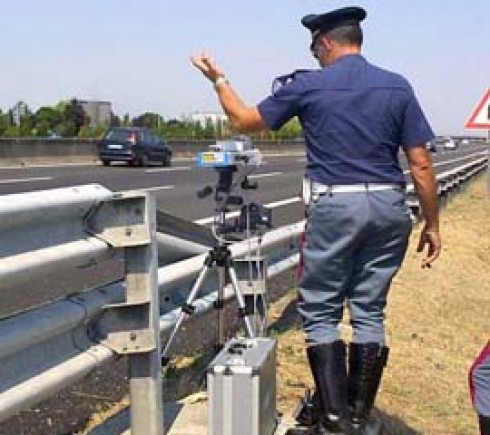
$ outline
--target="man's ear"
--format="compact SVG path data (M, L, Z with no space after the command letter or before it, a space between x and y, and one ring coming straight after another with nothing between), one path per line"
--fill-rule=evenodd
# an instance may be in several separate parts
M322 39L324 44L328 50L332 50L332 49L334 45L334 41L332 39L325 35L326 36L322 36Z

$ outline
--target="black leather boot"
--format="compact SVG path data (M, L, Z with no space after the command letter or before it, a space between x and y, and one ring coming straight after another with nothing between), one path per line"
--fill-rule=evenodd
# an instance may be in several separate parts
M351 421L358 434L361 433L369 419L370 413L374 405L376 396L382 376L383 370L387 362L389 350L386 346L381 346L377 343L351 343L349 349L349 367L348 390L348 399Z
M479 415L479 419L480 431L481 435L490 435L490 416L487 416Z
M307 349L307 355L314 380L317 394L323 409L320 421L315 426L309 427L299 427L290 429L285 433L288 435L325 435L336 434L353 435L354 431L349 418L347 402L347 382L345 345L340 339L332 343L312 346Z
M307 390L304 397L301 400L297 408L293 414L293 416L296 421L298 425L305 427L314 427L320 420L323 414L323 407L320 401L320 399L316 391L312 395L310 391L311 390Z

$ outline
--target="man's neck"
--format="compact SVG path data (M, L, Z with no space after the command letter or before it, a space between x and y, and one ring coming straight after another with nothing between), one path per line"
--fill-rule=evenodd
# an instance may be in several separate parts
M354 46L338 46L333 50L332 50L330 58L328 60L328 65L332 64L342 57L349 55L359 55L361 52L360 47Z

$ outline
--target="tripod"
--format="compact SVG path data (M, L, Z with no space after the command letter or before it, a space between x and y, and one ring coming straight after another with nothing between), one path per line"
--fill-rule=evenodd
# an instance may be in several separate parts
M249 316L251 313L247 312L244 298L240 290L236 273L233 263L233 259L231 253L227 244L221 242L209 251L206 257L203 265L184 304L182 305L181 310L173 329L162 352L162 365L166 365L169 361L169 351L177 333L186 317L194 314L195 308L192 304L196 298L207 275L216 264L220 269L220 286L218 298L215 308L219 309L223 309L223 281L228 277L233 289L239 309L239 316L243 318L248 336L253 339L255 335ZM222 320L220 317L220 336L222 333Z
M233 182L234 173L239 172L238 166L246 167L252 157L255 165L260 164L260 159L257 160L257 152L253 155L236 151L231 156L225 152L211 153L213 162L211 166L215 169L219 176L218 182L215 188L208 186L197 192L197 196L202 199L214 193L214 198L216 205L216 213L213 233L218 243L210 250L186 300L182 307L174 327L162 352L162 365L166 365L169 361L169 351L177 333L186 317L192 315L195 311L193 304L208 274L214 266L218 266L219 278L218 298L214 306L219 310L224 309L224 288L226 280L230 282L239 308L238 313L244 320L246 332L250 338L255 338L256 334L252 325L251 315L256 315L255 307L251 308L245 303L250 301L250 295L244 297L240 289L237 275L229 246L230 242L226 236L246 229L249 236L251 230L257 230L260 225L270 226L271 214L257 204L243 205L243 198L238 195L232 195L233 188L238 184ZM239 219L233 224L228 224L226 214L229 210L228 206L242 206ZM224 345L224 314L220 310L218 320L218 349ZM246 174L242 174L240 186L244 190L257 188L257 184L249 182ZM222 160L214 161L216 153ZM232 163L228 162L227 157L232 159ZM203 162L209 162L205 158Z

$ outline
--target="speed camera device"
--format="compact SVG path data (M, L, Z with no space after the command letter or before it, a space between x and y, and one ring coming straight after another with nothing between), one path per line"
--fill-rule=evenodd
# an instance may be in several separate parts
M241 165L259 166L262 160L262 156L259 150L253 147L251 140L247 137L239 136L228 140L218 141L214 144L210 145L208 151L198 153L197 158L197 166L205 168L220 168Z

